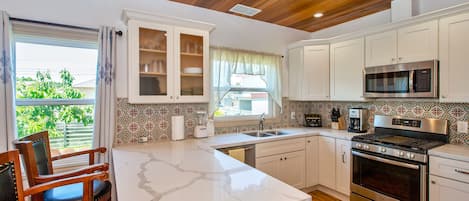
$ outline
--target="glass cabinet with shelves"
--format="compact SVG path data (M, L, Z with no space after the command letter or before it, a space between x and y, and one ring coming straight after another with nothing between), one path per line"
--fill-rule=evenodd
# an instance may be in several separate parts
M129 83L128 92L129 103L141 104L156 103L170 103L177 102L182 103L209 102L209 67L208 69L209 30L202 30L140 20L128 20L128 55Z

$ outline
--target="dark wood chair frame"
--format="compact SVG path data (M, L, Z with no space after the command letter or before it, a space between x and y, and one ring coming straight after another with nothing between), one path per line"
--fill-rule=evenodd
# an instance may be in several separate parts
M23 157L24 167L26 171L29 185L32 186L40 185L44 183L75 177L86 174L92 174L101 171L108 171L109 167L108 163L95 164L95 153L105 153L107 149L103 147L71 153L61 155L52 157L51 154L49 140L49 136L47 131L42 132L36 133L14 141L13 143ZM53 171L52 161L88 154L89 158L89 166L66 172L54 174ZM45 146L48 163L49 175L39 175L33 147L33 142L43 141ZM40 193L32 196L32 201L42 201L44 196ZM93 189L93 184L92 182L90 188Z
M93 201L93 191L92 186L93 180L108 180L108 172L106 171L83 175L66 178L44 183L31 187L27 189L24 189L22 181L22 177L19 159L19 154L18 150L14 150L4 153L0 153L0 164L13 163L15 174L16 192L18 201L26 201L25 197L35 195L56 187L78 183L83 183L83 190L84 194L83 197L83 201Z

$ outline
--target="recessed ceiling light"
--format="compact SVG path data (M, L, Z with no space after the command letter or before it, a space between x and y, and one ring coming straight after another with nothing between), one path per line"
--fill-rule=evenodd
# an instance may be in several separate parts
M315 18L319 18L323 16L323 13L319 12L318 12L313 15Z
M251 7L241 4L236 4L236 5L229 10L229 11L240 14L248 16L253 16L261 12L261 10L256 8Z

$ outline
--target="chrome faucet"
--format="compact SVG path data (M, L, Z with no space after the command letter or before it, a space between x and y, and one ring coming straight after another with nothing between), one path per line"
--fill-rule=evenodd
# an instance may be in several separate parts
M264 129L265 113L262 113L259 118L259 122L258 133L264 130Z

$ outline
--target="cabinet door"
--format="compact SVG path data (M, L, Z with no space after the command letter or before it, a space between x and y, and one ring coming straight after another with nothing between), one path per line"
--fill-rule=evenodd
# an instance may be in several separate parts
M289 71L288 73L289 77L288 81L289 87L288 95L291 100L298 100L300 99L301 89L301 84L303 77L301 72L303 71L303 48L295 48L289 50L289 54L288 59L289 66L288 67Z
M386 65L393 64L397 63L397 36L396 31L390 31L382 33L368 36L366 36L366 67Z
M351 142L346 140L344 140L336 139L336 190L344 194L349 195L350 195L350 159Z
M334 189L336 188L336 172L335 165L336 167L335 152L335 140L334 138L326 137L319 137L319 184L320 184L329 188Z
M420 24L399 29L398 32L398 63L407 63L412 62L429 60L433 60L438 58L438 21L434 20Z
M440 96L440 101L445 102L469 102L469 90L467 89L469 85L469 79L467 79L467 75L469 75L469 69L467 65L469 62L468 51L469 53L469 14L463 14L455 16L440 19Z
M318 184L319 183L318 179L319 169L319 156L318 141L319 137L317 136L312 136L314 137L310 137L306 138L306 187L310 187Z
M429 201L445 201L468 200L469 196L469 184L455 181L432 175L430 175L429 199Z
M302 100L329 100L329 45L321 45L319 46L308 46L304 47L304 62L303 71L299 72L303 82L300 86L302 92L301 97Z
M331 95L331 100L344 101L363 101L363 80L364 58L364 42L363 38L337 43L331 45L331 68L330 79L331 87L330 91Z
M194 103L195 102L209 102L209 72L210 74L209 65L209 33L206 31L202 31L193 29L176 27L175 30L175 52L177 53L175 56L175 98L176 102Z
M128 91L130 103L162 103L173 102L174 98L174 79L173 48L173 28L170 26L156 24L152 23L129 20L128 24L129 30L129 37L128 41L129 53L129 62L128 60L129 76Z
M296 188L304 188L305 186L305 151L303 150L304 151L300 151L283 154L283 160L280 161L279 176L278 178L284 182Z
M273 177L278 178L279 178L280 174L279 172L280 164L281 159L283 162L283 159L281 155L274 155L272 156L263 157L259 158L256 158L256 169L257 169Z

